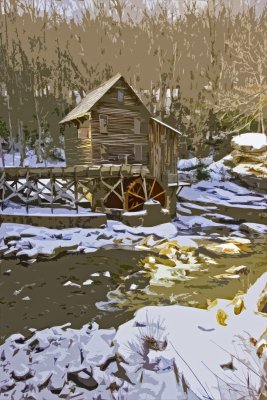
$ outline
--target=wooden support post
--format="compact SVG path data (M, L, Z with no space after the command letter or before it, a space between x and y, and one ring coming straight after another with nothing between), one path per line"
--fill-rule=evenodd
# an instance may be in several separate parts
M1 207L2 212L4 208L5 189L5 183L6 175L4 171L2 174L1 180L2 184L1 183L2 188L2 192Z
M19 175L17 170L16 176L15 180L16 178L16 183L15 188L17 189L15 189L17 193L18 189L18 185Z
M50 170L50 179L51 201L51 212L53 215L54 211L54 178L52 170L52 167Z
M125 201L124 188L123 181L122 166L120 168L120 178L121 192L123 207L124 212L125 210Z
M26 179L26 211L28 215L29 211L29 198L30 190L28 186L29 184L29 170L27 170Z
M77 215L79 210L78 201L78 187L77 174L76 167L74 167L74 193L75 199L76 211Z

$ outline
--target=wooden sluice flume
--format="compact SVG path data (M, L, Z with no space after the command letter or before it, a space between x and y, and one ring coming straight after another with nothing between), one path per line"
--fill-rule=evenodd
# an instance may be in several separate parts
M156 179L151 177L148 168L142 165L133 165L86 166L80 166L60 168L4 168L0 169L0 201L2 211L11 201L26 207L27 213L30 206L50 207L53 214L53 208L67 207L75 209L78 213L78 206L81 205L94 209L99 208L116 208L129 211L138 211L142 206L145 201L154 198L160 201L163 207L165 204L165 191Z
M99 226L105 222L107 217L120 219L121 215L125 212L135 213L143 210L145 203L149 200L155 200L164 208L167 201L167 194L164 188L150 173L147 167L140 164L123 165L80 166L57 168L0 168L0 197L1 209L0 222L9 222L29 223L33 225L43 225L51 227L75 226L75 223L83 227ZM77 218L74 223L75 214ZM57 220L61 221L60 225Z

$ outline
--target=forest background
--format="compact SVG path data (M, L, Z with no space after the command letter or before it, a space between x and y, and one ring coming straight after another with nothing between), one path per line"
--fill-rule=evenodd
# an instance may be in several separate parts
M225 0L188 1L108 0L75 1L73 10L69 1L0 0L0 153L20 151L22 163L29 148L35 152L39 162L51 156L51 152L60 158L62 153L52 150L64 146L63 129L57 124L67 112L90 90L119 72L135 87L153 114L176 127L186 135L186 143L182 156L186 157L193 153L200 157L207 155L226 140L232 134L248 131L265 132L267 119L267 1Z

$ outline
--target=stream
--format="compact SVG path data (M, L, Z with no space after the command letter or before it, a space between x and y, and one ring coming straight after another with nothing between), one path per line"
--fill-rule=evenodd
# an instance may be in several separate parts
M84 324L90 321L96 321L102 328L115 327L132 318L135 311L144 306L178 304L203 308L207 307L207 299L224 298L232 299L239 290L246 291L266 269L266 263L267 245L265 239L255 239L251 251L241 255L225 255L213 257L216 264L202 265L200 270L190 272L190 280L174 282L171 287L150 285L151 274L147 269L143 269L144 261L149 255L153 256L153 252L136 251L115 249L107 250L101 249L92 254L75 254L67 255L48 261L38 261L27 266L21 265L18 259L0 260L1 271L0 295L1 311L1 343L10 335L19 332L28 337L33 329L41 329L70 322L73 328L79 328ZM224 273L227 268L244 264L249 267L249 274L240 275L240 279L219 279L214 276ZM200 238L204 247L206 238ZM68 282L72 282L73 286L68 286Z
M1 279L0 284L0 341L3 342L9 335L19 332L28 337L33 331L70 322L73 328L78 328L91 321L96 321L102 328L117 327L133 317L136 310L144 306L177 304L202 308L207 308L209 301L218 298L232 299L239 291L244 292L266 271L267 249L266 235L253 234L242 230L242 223L246 222L264 224L266 220L265 198L260 194L250 192L246 189L232 183L212 182L200 182L196 188L184 189L183 195L177 204L178 217L174 222L180 236L187 236L195 242L196 247L193 251L193 257L200 267L187 270L184 279L170 280L155 280L155 266L147 261L156 255L152 248L137 250L134 245L123 248L119 245L107 249L101 248L95 252L86 254L67 254L26 264L18 258L0 258ZM206 252L210 244L233 242L235 238L250 241L248 246L243 246L238 254ZM222 277L228 268L245 266L246 273L229 277ZM116 240L121 243L122 239Z

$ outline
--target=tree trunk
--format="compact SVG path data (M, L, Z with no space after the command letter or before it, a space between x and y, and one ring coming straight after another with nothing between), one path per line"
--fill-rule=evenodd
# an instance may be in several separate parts
M5 167L5 161L3 149L2 145L3 143L3 141L0 137L0 156L2 163L2 167Z

